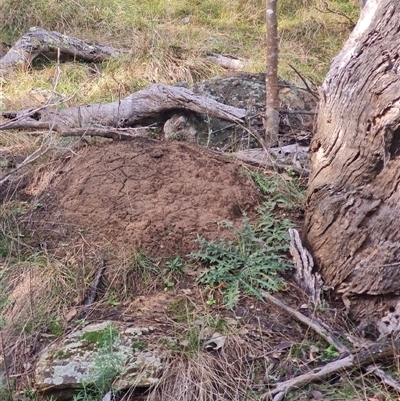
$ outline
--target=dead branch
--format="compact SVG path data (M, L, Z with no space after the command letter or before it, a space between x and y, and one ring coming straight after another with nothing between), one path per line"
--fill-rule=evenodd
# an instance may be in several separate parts
M63 56L68 56L71 58L83 60L89 62L101 62L113 57L119 56L123 51L108 46L91 43L69 36L52 31L48 31L39 27L32 27L26 34L22 36L0 61L0 70L5 70L19 66L30 66L35 59L40 56L44 56L50 59L55 59L58 53Z
M304 177L309 176L309 169L301 165L308 159L308 148L295 145L298 148L296 153L293 149L293 145L288 145L287 147L275 148L268 148L270 149L263 148L245 149L240 151L228 154L227 155L235 157L240 160L249 164L269 167L278 169L279 170L284 170L289 169ZM286 160L279 157L278 152L282 152L282 148L285 154L285 149L292 154L291 158Z
M93 136L107 138L115 140L127 140L131 139L135 137L149 137L152 127L141 127L139 128L120 129L110 128L81 128L61 130L58 131L58 135L61 137L78 137Z
M394 388L400 395L400 382L394 379L389 375L378 367L374 365L370 365L372 366L367 367L366 371L368 374L372 374L379 378L380 379L387 385L392 388Z
M208 53L206 57L207 57L207 59L216 64L228 70L237 71L242 71L245 65L246 61L245 59L238 57L227 55L212 53Z
M311 89L308 83L304 77L302 75L295 67L290 64L287 65L298 75L298 76L302 81L305 86L307 91L318 101L319 101L319 96L316 92ZM315 112L311 112L311 113L316 114Z
M284 114L297 114L312 115L316 115L318 114L314 111L302 110L295 110L279 109L279 113ZM299 88L302 89L304 88Z
M316 320L317 319L312 320L290 307L291 306L286 305L279 300L273 296L262 290L262 296L268 301L281 309L290 315L294 317L299 321L309 327L322 337L327 343L333 346L342 354L350 352L348 348L344 345L331 333Z
M282 400L290 389L301 387L311 382L321 380L331 375L331 374L339 372L345 369L355 369L372 363L376 363L394 356L400 351L400 339L395 340L397 341L391 342L386 340L380 343L375 343L353 354L341 359L329 363L322 367L316 368L307 373L277 384L275 388L269 392L264 394L260 399L266 399L273 396L272 401L278 401Z
M278 112L279 104L278 75L277 76L278 66L278 25L276 11L277 13L277 0L266 0L266 75L265 79L266 87L266 100L265 119L264 123L265 127L265 133L264 138L265 144L270 145L276 144L278 140L280 117Z
M351 25L350 28L353 30L356 24L349 16L342 12L337 10L334 10L330 9L327 2L324 2L324 4L325 10L322 10L316 7L315 6L316 10L322 13L335 14L343 17L349 21ZM363 2L361 2L361 9L363 6Z
M0 126L0 130L9 129L59 129L63 130L79 128L105 127L124 128L133 126L140 121L148 118L155 117L164 112L179 109L184 109L237 123L242 122L247 113L245 109L237 108L220 103L210 98L200 96L185 88L158 84L154 84L123 99L108 104L95 104L80 106L58 110L54 108L36 109L34 111L26 110L18 112L9 112L3 113L3 117L13 120Z
M304 374L277 384L275 388L269 392L262 395L260 399L264 400L273 396L273 401L278 401L282 400L287 392L294 388L325 378L331 374L347 368L353 369L383 360L393 356L399 352L400 346L400 338L393 342L386 341L375 343L370 343L356 353L350 355ZM350 350L343 344L331 333L316 320L312 320L290 307L286 305L271 295L263 291L262 294L265 299L277 306L296 319L309 327L337 349L341 354L349 354ZM386 373L374 365L366 367L366 373L374 375L381 379L384 383L398 391L400 390L400 384Z

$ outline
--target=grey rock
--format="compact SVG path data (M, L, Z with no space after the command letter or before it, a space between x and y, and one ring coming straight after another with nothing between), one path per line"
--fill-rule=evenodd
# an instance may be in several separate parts
M154 329L150 327L127 327L122 323L105 321L100 323L92 324L74 331L63 338L51 344L40 354L35 371L35 387L40 392L56 393L68 389L79 389L88 384L95 384L101 375L103 370L111 368L115 370L116 378L112 390L120 390L135 387L147 387L156 382L162 368L162 361L155 347L150 347L145 340L147 334L151 333Z

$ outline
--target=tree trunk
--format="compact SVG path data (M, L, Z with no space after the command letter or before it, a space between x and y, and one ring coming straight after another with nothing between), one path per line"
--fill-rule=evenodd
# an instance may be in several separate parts
M326 284L348 299L356 301L349 306L354 319L382 314L385 306L398 300L400 291L400 85L400 48L399 44L400 2L389 0L368 0L362 11L357 25L341 52L333 61L329 72L321 88L321 99L317 124L317 133L311 146L311 171L307 197L305 237Z
M278 139L280 117L278 112L279 104L278 77L277 73L278 65L278 44L277 21L277 17L276 13L277 7L277 0L266 0L266 48L267 52L266 67L266 103L265 126L265 144L270 145L276 143Z

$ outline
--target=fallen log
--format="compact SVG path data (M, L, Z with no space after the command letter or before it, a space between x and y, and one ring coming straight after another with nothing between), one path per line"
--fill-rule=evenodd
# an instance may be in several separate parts
M142 120L156 117L161 113L178 109L183 109L236 123L242 123L247 113L246 110L226 105L215 100L197 95L185 88L158 84L154 84L123 99L110 103L85 105L58 110L50 107L45 107L33 110L25 110L17 112L2 112L3 117L10 120L0 125L0 130L13 129L34 129L65 130L77 128L107 127L122 128L132 127Z
M231 153L229 155L249 164L276 168L282 170L288 169L292 170L301 176L309 176L309 169L307 168L308 162L308 147L304 147L296 145L288 145L282 147L265 149L261 148L246 149Z
M42 55L50 59L55 59L58 57L64 57L68 56L74 59L78 59L89 62L101 62L113 57L121 55L122 51L109 46L91 43L69 36L52 31L48 31L39 27L31 27L29 31L18 40L15 44L0 60L0 71L4 71L17 66L25 66L29 67L36 58Z

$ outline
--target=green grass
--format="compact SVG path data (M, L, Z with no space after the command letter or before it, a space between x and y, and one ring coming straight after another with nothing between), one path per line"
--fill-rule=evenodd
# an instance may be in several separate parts
M96 401L101 400L106 393L111 390L113 380L123 371L123 361L120 355L116 351L115 353L114 345L119 338L119 333L111 324L107 329L100 332L86 332L83 339L91 343L95 343L98 347L91 369L94 384L88 385L84 383L83 389L76 394L73 398L73 401Z
M208 52L218 52L240 56L249 60L246 69L250 72L259 72L265 69L265 4L263 0L238 1L224 0L219 1L165 0L132 1L116 0L77 0L73 2L3 0L0 4L0 40L12 44L32 26L41 26L45 28L129 50L129 54L117 60L111 60L99 66L100 74L93 74L84 63L67 63L62 65L60 78L56 80L56 66L52 62L27 75L25 71L17 72L13 80L2 83L3 98L1 103L5 109L21 109L41 104L32 94L32 89L51 90L57 80L56 91L66 97L71 97L67 105L115 100L154 82L174 83L184 81L190 84L223 73L222 69L212 64L203 57ZM298 78L289 65L293 65L309 80L320 83L328 70L330 60L339 50L350 33L350 23L343 16L326 11L325 2L331 10L344 13L356 22L359 9L355 2L339 0L305 0L301 1L281 0L279 4L280 74L283 78L299 82Z
M268 175L261 172L252 172L250 175L260 191L262 195L268 199L276 205L276 204L286 209L301 209L305 207L306 193L305 195L306 182L300 178L290 175L286 173L282 174L274 172L268 172Z

